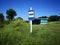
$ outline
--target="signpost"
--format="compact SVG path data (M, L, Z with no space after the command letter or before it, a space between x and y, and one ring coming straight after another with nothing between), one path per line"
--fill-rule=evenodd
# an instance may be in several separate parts
M28 12L29 14L28 20L29 18L30 24L30 31L32 34L32 20L34 20L34 11L31 6Z
M30 20L30 31L32 34L32 20Z

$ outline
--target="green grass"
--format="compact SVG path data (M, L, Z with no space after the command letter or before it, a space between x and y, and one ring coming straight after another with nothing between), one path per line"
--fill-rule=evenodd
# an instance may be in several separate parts
M7 24L3 26L5 27L1 28L0 29L1 29L0 32L0 45L60 45L60 23L58 22L50 22L46 25L43 25L33 26L33 31L34 32L30 33L29 24L24 21L23 21L19 19L18 19L14 21L9 22L11 23L7 25Z

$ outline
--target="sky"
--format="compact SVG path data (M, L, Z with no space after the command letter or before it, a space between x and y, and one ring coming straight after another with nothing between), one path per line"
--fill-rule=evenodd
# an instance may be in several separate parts
M56 15L60 16L60 0L0 0L0 13L4 13L3 14L6 18L7 13L6 15L6 10L11 9L15 10L17 14L18 15L14 18L21 17L25 20L28 20L28 12L30 7L32 7L35 13L35 17L37 18L41 16L47 16Z

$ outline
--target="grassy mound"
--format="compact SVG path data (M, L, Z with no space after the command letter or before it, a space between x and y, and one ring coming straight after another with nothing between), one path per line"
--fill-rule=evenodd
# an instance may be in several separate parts
M33 31L34 32L30 33L29 24L24 21L23 21L19 19L14 20L16 21L11 21L10 24L4 26L0 31L0 45L60 45L60 24L57 24L60 22L54 23L56 22L52 22L53 24L50 23L46 25L43 25L33 26Z

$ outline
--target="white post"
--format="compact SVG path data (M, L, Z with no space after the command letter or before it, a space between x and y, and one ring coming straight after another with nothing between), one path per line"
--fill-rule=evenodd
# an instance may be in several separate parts
M32 34L32 20L30 20L30 31Z

